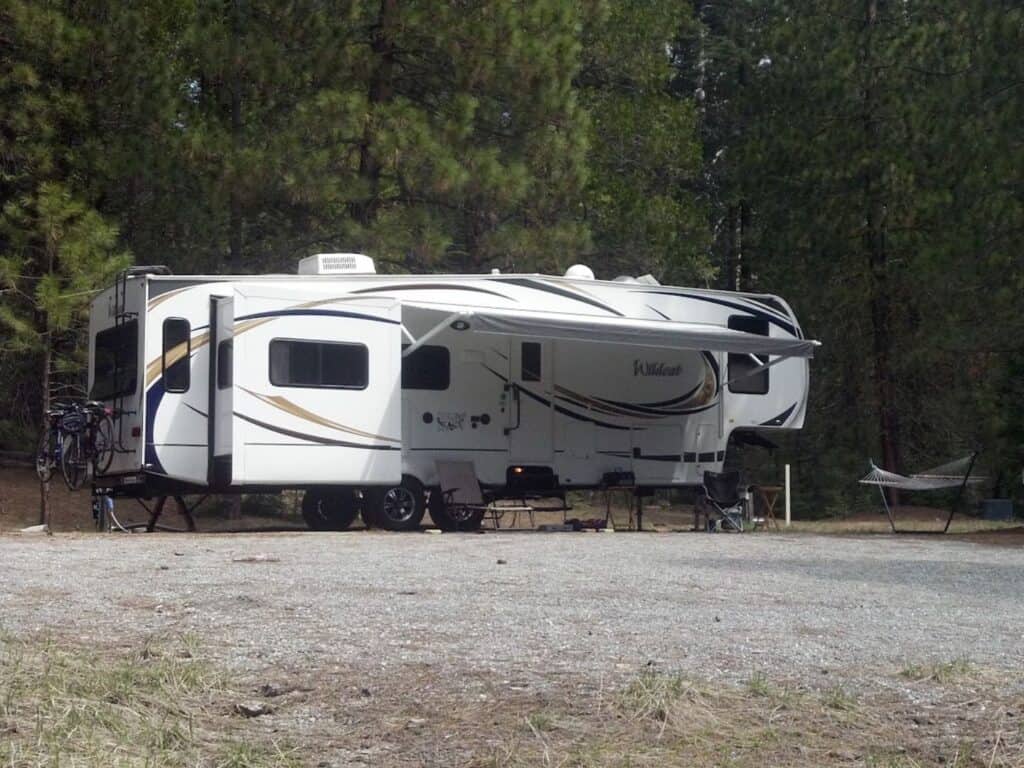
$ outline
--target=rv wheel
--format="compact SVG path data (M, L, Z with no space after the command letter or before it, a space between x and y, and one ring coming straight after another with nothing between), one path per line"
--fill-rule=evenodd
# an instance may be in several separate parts
M480 527L483 517L483 510L471 510L464 508L457 508L450 510L446 507L441 489L437 487L432 487L430 492L429 505L429 513L436 526L445 532L464 531L477 531Z
M423 486L417 479L409 475L403 475L401 484L393 487L374 489L366 494L366 503L364 509L364 521L368 510L371 518L367 523L371 525L393 531L405 531L417 529L425 513L425 499Z
M359 511L360 500L352 489L338 488L340 489L310 489L304 495L301 507L303 517L309 528L316 531L340 531L348 529Z

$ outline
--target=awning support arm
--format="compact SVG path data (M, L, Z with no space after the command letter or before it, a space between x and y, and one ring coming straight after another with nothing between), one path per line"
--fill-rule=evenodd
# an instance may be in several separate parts
M772 360L731 379L726 382L725 386L729 386L735 382L758 374L786 360L790 359L795 356L785 355L781 355ZM748 355L760 364L761 359L752 354Z
M406 357L414 352L432 338L441 332L456 320L462 317L468 317L471 313L460 311L451 314L428 331L415 340L408 346L403 349L402 353L402 357ZM406 331L410 339L413 337Z

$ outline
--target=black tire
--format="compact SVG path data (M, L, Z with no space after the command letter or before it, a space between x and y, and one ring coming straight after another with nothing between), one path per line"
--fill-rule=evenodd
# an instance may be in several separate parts
M368 490L363 490L362 493L363 502L360 511L360 517L365 529L370 530L379 527L375 520L374 511L375 502L373 493Z
M425 506L426 501L422 482L409 475L403 475L401 485L391 487L370 489L364 492L365 501L364 520L371 526L391 531L408 531L418 529L426 511Z
M303 517L309 528L316 531L343 531L349 528L360 510L360 500L355 491L347 488L337 489L310 489L304 495L301 508Z
M67 487L71 490L79 490L84 486L89 476L90 462L87 456L82 443L82 433L65 436L61 453L61 469Z
M39 478L40 482L45 483L51 479L55 463L55 439L53 433L50 429L46 429L41 435L38 445L36 456L36 471Z
M95 425L93 436L93 462L94 474L99 475L105 474L111 465L114 453L113 422L109 415L104 414Z
M483 510L457 510L453 512L448 510L444 502L443 493L439 487L432 487L430 495L429 504L429 513L435 525L441 530L447 532L466 531L470 532L480 530L484 514Z

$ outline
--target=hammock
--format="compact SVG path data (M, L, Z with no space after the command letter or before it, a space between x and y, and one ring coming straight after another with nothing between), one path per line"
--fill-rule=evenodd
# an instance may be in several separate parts
M974 452L967 456L941 465L934 468L909 475L902 475L879 467L870 461L871 470L858 482L862 484L878 486L893 533L910 533L915 531L900 531L896 527L893 515L884 488L891 488L910 491L931 491L955 488L959 489L953 502L942 533L947 532L966 485L983 482L985 477L972 477L971 475L978 453Z

